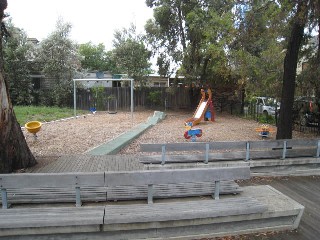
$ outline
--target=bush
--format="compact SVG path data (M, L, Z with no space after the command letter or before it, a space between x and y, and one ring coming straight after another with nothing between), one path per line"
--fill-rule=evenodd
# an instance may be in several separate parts
M153 91L149 93L147 99L151 102L151 106L161 106L161 91Z
M258 118L258 122L264 124L276 124L276 122L275 117L270 115L262 114L263 115L259 115Z

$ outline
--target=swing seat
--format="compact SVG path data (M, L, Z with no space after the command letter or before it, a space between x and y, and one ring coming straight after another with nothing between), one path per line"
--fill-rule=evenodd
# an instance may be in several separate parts
M94 107L92 107L88 110L94 114L96 113L96 108Z

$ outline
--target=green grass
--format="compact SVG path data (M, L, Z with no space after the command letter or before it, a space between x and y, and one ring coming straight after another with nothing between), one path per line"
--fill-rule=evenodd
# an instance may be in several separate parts
M71 117L74 116L74 110L70 108L47 107L29 106L16 106L15 105L14 110L18 122L22 127L27 122L31 121L35 121L46 122L63 118ZM80 114L87 113L89 112L78 110L77 109L77 114Z

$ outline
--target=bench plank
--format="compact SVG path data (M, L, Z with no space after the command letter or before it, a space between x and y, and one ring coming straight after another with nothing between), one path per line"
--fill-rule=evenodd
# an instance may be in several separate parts
M73 202L75 201L75 188L11 188L7 190L7 198L10 203L53 203L58 202L62 203ZM106 201L107 189L106 187L96 186L98 187L81 187L81 200L84 202L92 201L93 202ZM0 199L1 201L1 194Z
M205 151L206 149L206 144L208 144L210 150L215 150L228 149L232 150L236 149L245 150L246 146L246 142L244 141L238 141L230 142L223 141L219 142L188 142L176 143L154 144L150 144L144 143L140 144L140 151L143 152L161 152L162 150L162 145L163 147L164 145L167 152L181 151Z
M0 184L1 194L2 208L4 209L8 208L8 189L26 189L31 187L34 188L74 188L71 192L75 192L75 198L76 206L79 207L82 205L81 196L81 187L104 186L105 180L104 176L104 172L88 173L81 172L79 173L33 173L11 174L0 174Z
M210 200L188 201L182 203L180 202L161 203L151 204L119 205L109 205L105 206L105 211L104 224L121 224L165 221L184 220L200 218L210 218L237 215L259 213L264 213L267 209L266 205L253 198L245 197L238 198L230 198L218 200Z
M184 197L203 196L207 196L212 195L215 189L215 184L212 182L201 182L197 183L192 183L170 184L164 184L154 185L154 198L171 198ZM109 187L107 196L107 200L119 200L142 199L146 199L148 190L146 185L144 186L121 186ZM237 194L242 192L242 191L238 184L233 181L221 181L220 194Z
M84 207L80 208L70 207L63 207L41 208L24 208L2 209L0 211L1 218L0 219L0 229L11 228L49 227L69 226L78 225L84 225L103 224L104 210L104 206L100 206L96 207Z
M31 186L35 188L48 187L55 187L57 188L81 186L104 186L104 172L86 173L82 172L83 173L32 173L10 174L0 174L0 188L27 188Z
M105 174L106 184L108 187L121 185L136 186L142 185L163 184L181 183L188 182L209 182L227 180L246 179L250 179L250 167L246 166L241 167L234 167L212 168L203 168L181 169L173 169L141 171L129 172L108 172Z

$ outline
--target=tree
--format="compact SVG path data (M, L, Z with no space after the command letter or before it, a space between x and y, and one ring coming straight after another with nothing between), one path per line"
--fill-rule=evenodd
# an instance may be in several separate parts
M46 78L51 80L50 88L51 96L51 104L59 106L69 106L69 102L72 97L73 87L72 80L80 68L80 57L77 46L69 37L72 26L68 23L64 23L62 19L58 19L55 31L51 33L48 37L41 42L36 61L42 64L41 69ZM47 92L45 94L46 99L50 96Z
M142 40L142 36L136 34L136 29L133 24L129 29L124 29L121 31L115 31L113 43L114 48L112 52L112 59L116 66L118 72L127 74L130 77L134 79L142 85L144 85L145 76L151 72L150 68L151 64L149 61L151 54L146 47Z
M5 27L3 22L4 12L7 6L7 0L0 0L0 13L1 27L2 31L0 35L0 103L0 173L9 173L15 170L19 169L33 166L37 163L28 146L25 139L20 126L17 121L10 98L9 93L8 82L5 77L4 66L2 43L5 31Z
M32 95L33 87L32 81L30 77L30 63L32 59L33 46L27 40L27 35L21 30L15 27L14 26L11 21L8 21L6 25L11 35L3 41L4 45L3 51L4 57L4 63L5 71L8 77L8 79L10 94L13 105L30 105L33 99Z
M154 18L148 21L145 27L149 43L154 51L161 57L158 62L159 70L164 71L168 65L168 60L171 60L171 65L179 65L178 74L185 76L187 82L201 80L215 85L233 80L231 74L232 68L230 64L229 53L230 55L230 45L235 36L233 17L233 10L234 2L231 0L220 0L216 1L206 0L202 1L160 0L146 0L148 6L154 9Z
M230 47L230 56L231 64L235 67L232 74L239 79L239 83L245 88L246 94L249 98L252 96L267 96L280 97L281 93L281 78L283 74L283 64L285 52L283 49L285 48L284 35L286 35L285 29L287 26L286 19L288 12L274 1L239 2L235 5L235 18L236 32L234 40Z
M296 72L299 52L301 44L303 39L305 26L307 22L308 6L308 1L301 0L297 2L296 11L292 20L292 25L291 34L288 40L288 45L284 62L284 67L283 82L281 104L281 109L279 119L279 123L276 138L279 139L292 139L292 111L294 99L296 79Z
M320 81L319 83L320 69L319 46L317 40L316 42L317 36L312 38L308 38L308 42L306 43L305 47L302 52L302 57L300 57L300 62L302 70L297 76L296 95L301 96L310 96L314 95L318 98L320 98Z
M87 69L91 71L106 71L110 70L111 66L110 65L110 57L105 50L105 46L101 43L97 45L95 45L90 42L86 43L79 46L79 53L82 57L81 64L82 68Z
M299 93L297 94L302 95L309 96L314 94L320 100L320 83L319 79L320 73L320 16L320 1L310 1L310 10L311 14L309 14L309 21L308 26L309 33L306 38L305 45L300 56L301 61L306 67L303 68L301 73L297 77L298 82L297 85ZM318 31L318 36L313 35L314 29Z

